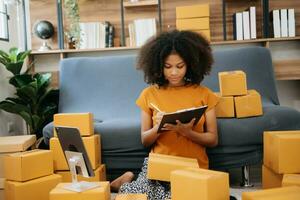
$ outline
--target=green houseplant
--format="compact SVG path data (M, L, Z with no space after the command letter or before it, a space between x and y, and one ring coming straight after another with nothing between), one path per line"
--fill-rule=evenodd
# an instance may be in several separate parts
M68 41L69 47L70 48L79 48L80 42L81 42L80 35L81 30L80 27L79 23L80 19L79 13L79 9L77 0L65 0L64 3L64 9L67 23L67 27L65 33L66 36Z
M44 126L48 123L53 120L53 114L57 113L58 103L58 90L49 87L51 80L51 74L49 73L42 74L38 73L30 73L30 66L24 73L20 73L25 59L30 53L30 51L21 52L16 48L11 48L8 53L0 50L0 63L5 66L7 70L13 74L13 76L9 78L9 83L15 87L16 91L14 97L8 97L4 100L0 102L0 109L1 109L7 112L16 114L22 117L25 121L27 125L27 134L35 134L37 138L41 138L42 134L42 130Z

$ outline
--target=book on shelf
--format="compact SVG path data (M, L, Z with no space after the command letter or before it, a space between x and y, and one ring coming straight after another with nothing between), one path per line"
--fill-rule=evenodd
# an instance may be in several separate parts
M134 23L129 23L128 27L129 35L129 44L126 45L130 46L136 46L138 47L143 45L149 38L153 36L157 33L156 22L155 18L149 18L145 19L137 19L132 22Z
M190 108L189 109L185 109L170 113L165 113L163 116L158 129L157 133L163 132L165 130L162 130L163 127L166 123L171 124L177 124L176 120L178 120L182 123L188 123L193 119L195 118L194 125L196 125L197 124L207 108L207 104L203 106Z
M233 14L233 34L234 40L243 40L243 14L240 12Z
M81 40L79 49L83 49L100 48L112 47L113 45L113 41L114 33L113 26L107 21L103 23L99 22L83 22L79 24L81 29L80 36Z
M281 30L281 37L288 37L288 28L287 13L287 9L280 9L280 14Z
M291 8L293 9L288 9L288 36L290 37L294 37L296 36L295 29L295 9Z
M256 39L257 37L256 21L256 7L252 6L247 10L249 10L250 18L250 38L252 39Z
M243 32L244 40L250 39L250 22L249 15L249 11L243 11Z
M271 35L275 38L280 38L281 36L281 28L280 15L280 11L278 10L272 10L270 13L270 26L271 32L270 30Z

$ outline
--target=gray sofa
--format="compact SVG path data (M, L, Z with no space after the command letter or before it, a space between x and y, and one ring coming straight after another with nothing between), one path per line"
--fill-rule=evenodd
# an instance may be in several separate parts
M107 56L99 58L71 58L62 60L60 64L60 92L59 113L82 112L93 112L95 120L95 132L100 133L102 140L102 161L106 164L108 179L112 179L127 170L137 173L142 166L143 158L147 156L149 149L143 147L140 140L140 116L139 109L134 102L142 90L147 86L144 82L142 72L135 69L136 56L129 55L127 56ZM213 149L208 149L210 168L223 170L260 163L262 159L262 135L264 130L291 130L300 129L300 112L290 108L280 106L276 90L271 57L268 49L260 47L249 47L240 49L224 50L213 51L215 62L211 74L205 78L203 84L215 91L219 91L217 72L240 69L246 72L248 88L258 90L262 96L264 116L240 119L218 119L219 145ZM51 122L43 130L44 138L47 144L52 134L53 126Z

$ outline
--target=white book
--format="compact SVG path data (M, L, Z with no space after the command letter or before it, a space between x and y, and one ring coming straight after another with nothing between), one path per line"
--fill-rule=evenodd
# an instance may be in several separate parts
M288 9L288 36L290 37L294 37L296 36L295 29L295 10L293 9Z
M250 38L252 39L256 39L257 37L256 21L256 7L250 7L249 11L250 9Z
M249 11L243 11L243 30L244 40L250 39L250 22L249 15Z
M234 39L237 40L243 40L243 13L239 12L240 13L235 13L233 16L233 29Z
M274 38L280 38L281 36L281 27L280 18L280 14L279 10L273 10L271 13L271 18L273 25L273 32Z
M288 28L287 13L287 9L281 9L280 12L281 29L281 37L288 37Z

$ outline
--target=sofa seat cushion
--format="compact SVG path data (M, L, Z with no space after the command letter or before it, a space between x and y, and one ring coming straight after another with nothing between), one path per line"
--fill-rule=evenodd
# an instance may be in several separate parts
M240 118L218 118L217 123L218 121L219 146L232 146L255 145L262 145L263 133L264 131L283 130L291 130L300 129L300 113L294 109L282 106L273 105L273 106L268 105L263 107L263 115L258 117Z

